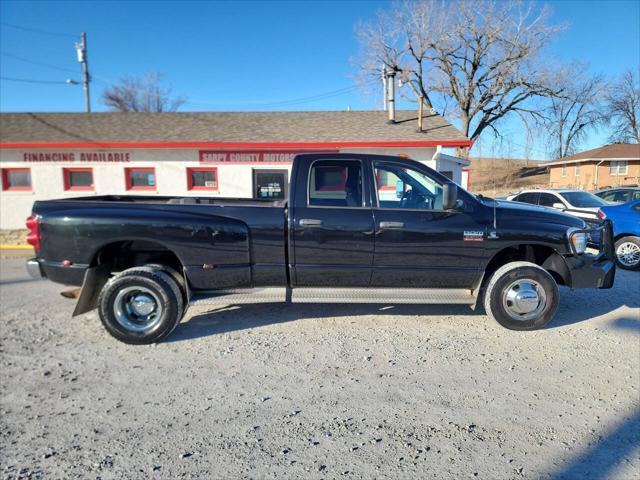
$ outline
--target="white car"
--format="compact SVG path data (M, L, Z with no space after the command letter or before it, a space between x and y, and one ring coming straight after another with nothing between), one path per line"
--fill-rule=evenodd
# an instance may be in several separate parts
M553 190L533 189L535 190L524 190L516 194L508 196L507 200L554 208L580 218L591 224L599 224L600 220L597 216L598 208L609 204L601 198L591 193L580 190L561 189Z

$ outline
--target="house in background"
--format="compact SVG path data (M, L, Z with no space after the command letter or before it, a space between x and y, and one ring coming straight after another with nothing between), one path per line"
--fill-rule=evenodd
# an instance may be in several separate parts
M616 186L628 186L640 184L640 144L612 144L583 152L545 164L549 168L550 178L550 188L579 188L589 190L593 190Z

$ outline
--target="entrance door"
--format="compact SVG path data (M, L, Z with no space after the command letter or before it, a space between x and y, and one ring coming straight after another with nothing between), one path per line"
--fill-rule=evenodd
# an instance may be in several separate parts
M462 208L458 210L443 210L443 185L441 179L431 177L426 171L403 164L385 161L375 163L375 173L377 196L377 209L374 205L375 235L375 250L371 286L388 287L455 288L470 287L479 276L480 261L484 254L484 237L486 225L475 220L473 216Z
M306 187L296 191L296 198L294 202L293 233L295 280L297 286L327 286L340 287L369 286L373 256L373 221L368 189L363 170L369 166L358 160L316 160L311 164Z
M253 169L253 188L254 198L266 200L284 200L287 198L288 178L288 170Z

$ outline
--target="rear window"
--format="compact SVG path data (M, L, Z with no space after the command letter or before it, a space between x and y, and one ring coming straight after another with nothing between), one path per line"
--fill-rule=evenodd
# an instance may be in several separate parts
M532 204L537 204L539 193L535 192L529 192L527 193L523 193L517 196L513 199L515 201Z
M572 205L579 208L587 208L598 207L607 205L607 202L601 198L593 194L588 192L576 191L570 191L568 192L561 192L561 195Z
M308 202L309 206L346 207L362 207L362 169L360 161L350 160L345 161L331 160L314 162L310 171L308 191L309 195Z

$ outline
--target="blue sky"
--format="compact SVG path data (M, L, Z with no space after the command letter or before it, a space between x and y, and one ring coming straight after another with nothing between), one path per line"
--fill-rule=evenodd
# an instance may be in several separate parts
M354 65L349 61L357 55L358 47L354 32L357 21L370 19L376 10L389 6L385 1L197 2L182 1L100 2L17 1L3 0L0 6L0 77L58 82L81 77L74 49L74 36L85 30L88 34L89 60L94 79L92 86L92 104L95 111L104 110L99 94L106 85L126 75L140 75L150 71L160 71L176 93L189 98L184 110L327 110L380 108L379 92L369 97L353 86ZM625 69L640 67L640 1L565 1L549 2L554 11L554 22L569 22L569 27L549 49L560 61L580 60L588 63L593 71L613 77ZM0 111L81 111L83 106L82 88L61 83L43 84L0 80ZM478 145L481 154L521 155L527 140L517 122L506 122L507 142L497 146L489 136ZM590 136L584 148L596 146L606 138L604 132ZM538 141L532 145L531 156L544 157L544 146ZM292 101L337 91L310 102Z

